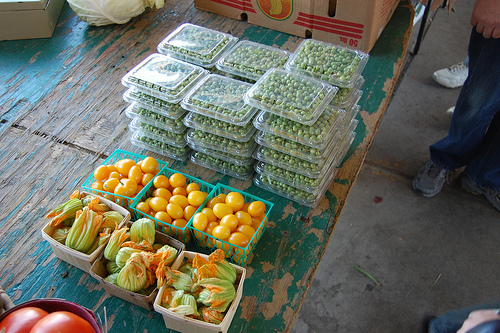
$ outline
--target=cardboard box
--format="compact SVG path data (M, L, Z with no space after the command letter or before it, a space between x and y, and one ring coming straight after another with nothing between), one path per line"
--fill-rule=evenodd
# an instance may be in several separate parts
M196 8L212 12L239 20L247 18L249 23L298 36L304 38L312 38L360 50L366 53L370 51L397 7L399 0L333 0L327 1L315 0L195 0Z
M38 38L51 38L57 22L65 0L25 0L21 1L11 0L0 0L0 40L12 40Z

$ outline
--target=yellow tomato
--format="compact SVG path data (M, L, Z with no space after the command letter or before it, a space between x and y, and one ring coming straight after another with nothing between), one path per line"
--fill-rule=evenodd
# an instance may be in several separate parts
M142 172L147 173L152 173L156 170L158 163L153 157L146 157L141 163L141 168Z
M231 192L227 194L225 199L225 203L229 205L233 210L235 212L239 210L244 206L245 200L242 194L238 192Z
M170 215L167 212L163 211L159 211L154 214L155 219L156 219L164 223L170 224L172 223L172 219Z
M132 166L136 165L135 161L134 161L130 159L124 159L117 161L115 164L115 166L118 172L125 177L127 177L129 171Z
M136 205L136 209L146 214L147 214L151 211L150 210L149 204L148 204L145 202L140 202Z
M183 187L185 186L186 178L183 174L179 173L174 173L169 177L170 185L175 188L176 187Z
M226 214L226 215L222 217L219 223L221 225L227 226L230 230L232 232L236 229L238 225L238 221L237 217L233 214Z
M172 190L172 194L174 195L178 195L187 196L187 193L185 188L183 187L176 187Z
M163 175L159 175L155 177L154 176L153 184L155 187L156 188L166 188L168 189L170 185L169 179L165 176Z
M218 203L214 205L213 210L214 213L216 217L221 218L228 214L233 214L233 212L232 208L228 205L224 203Z
M169 201L172 196L172 195L168 189L164 188L158 188L154 190L152 194L155 197L161 197Z
M196 183L190 183L186 185L186 190L187 194L188 194L193 191L199 191L200 189L199 185Z
M149 203L148 203L151 209L157 212L160 211L166 211L166 208L168 204L168 201L165 199L161 197L154 197L150 199Z
M141 180L141 184L144 186L146 186L154 177L155 176L151 173L144 173Z
M115 178L110 178L106 180L103 185L103 190L107 192L114 193L116 186L120 184L120 180Z
M214 209L212 208L216 205L214 204L220 203L224 203L224 202L221 198L215 197L211 199L210 199L207 204L206 206L209 208Z
M208 223L208 219L206 215L200 212L198 213L196 213L193 217L192 223L193 227L201 231L202 231L207 227Z
M217 219L217 218L213 212L213 210L211 208L205 207L200 211L203 213L207 216L209 223L211 222L215 222Z
M115 171L114 171L110 173L108 177L108 179L113 178L118 179L118 180L122 178L123 178L120 174L119 172Z
M103 182L99 180L94 182L93 183L91 186L92 189L102 191L103 189Z
M185 219L181 218L177 219L176 219L172 221L172 225L178 228L183 228L187 225L187 221Z
M124 186L126 194L124 195L128 197L133 197L137 194L137 190L138 188L137 183L132 179L124 178L120 180L120 183Z
M188 198L182 195L173 195L169 200L170 203L175 203L182 207L182 209L183 209L189 205Z
M212 231L212 235L217 238L222 240L226 240L229 236L231 233L230 229L226 226L218 225L219 226L215 226Z
M250 203L247 209L247 212L253 217L258 217L264 214L266 209L266 208L265 204L261 201L254 201Z
M108 178L110 172L107 166L103 165L101 165L95 169L94 174L95 179L102 181Z
M252 223L252 216L248 213L245 211L240 210L240 211L235 212L235 216L237 217L238 221L238 225L251 225Z
M189 221L194 214L198 208L190 205L189 205L184 208L184 218Z
M187 197L187 199L190 205L196 206L200 206L206 198L207 194L208 193L196 190L191 192L190 192Z
M116 167L112 164L106 165L107 169L108 167L109 173L116 172L117 172L117 171Z
M179 205L175 203L168 203L166 207L166 212L174 219L179 219L183 217L184 213L183 208Z
M256 231L255 230L252 226L248 225L239 225L236 230L244 234L250 239L253 237Z
M231 234L230 235L227 240L230 244L243 248L245 248L248 244L250 240L246 235L240 232L235 232Z
M137 183L135 184L141 184L143 175L142 171L140 167L136 165L135 165L131 167L128 173L127 179L128 178L133 180Z
M217 222L209 222L204 230L204 234L205 233L209 235L212 235L212 232L215 227L219 225Z
M253 218L252 219L252 223L251 227L255 229L256 230L258 230L259 226L262 224L263 219L260 217L255 217Z

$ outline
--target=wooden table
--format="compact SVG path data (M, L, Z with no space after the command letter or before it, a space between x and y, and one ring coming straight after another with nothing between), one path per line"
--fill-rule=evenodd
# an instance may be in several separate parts
M16 304L35 298L61 298L78 303L92 310L102 318L106 307L109 332L163 332L166 328L161 316L107 294L90 275L57 259L41 236L41 230L46 222L43 216L57 204L63 202L109 154L118 148L137 153L152 155L169 162L172 167L212 183L221 182L275 202L268 228L247 263L248 274L240 306L231 325L230 332L290 331L352 187L387 106L405 56L412 27L413 10L409 0L402 1L371 53L370 59L363 73L366 80L355 140L335 180L318 206L312 209L284 199L258 188L250 181L241 181L185 162L181 163L135 148L130 142L129 120L124 113L127 103L122 100L125 89L119 81L126 73L148 55L156 51L157 44L176 27L185 21L232 34L236 36L293 51L299 38L195 9L192 1L167 1L163 9L146 13L121 26L91 27L81 21L65 3L53 38L48 39L0 42L0 231L0 284Z

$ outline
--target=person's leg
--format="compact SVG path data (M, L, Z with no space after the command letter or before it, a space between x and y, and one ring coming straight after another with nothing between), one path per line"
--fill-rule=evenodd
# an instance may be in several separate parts
M476 310L485 309L496 309L500 308L500 301L477 305L456 310L448 312L441 316L435 318L430 321L428 331L430 333L455 333L459 330L463 323L468 317L471 312Z
M447 137L430 146L431 160L444 169L453 170L468 165L472 160L479 149L486 131L496 114L500 109L500 52L500 39L484 38L473 29L471 36L469 47L470 70L469 75L460 93L452 119Z

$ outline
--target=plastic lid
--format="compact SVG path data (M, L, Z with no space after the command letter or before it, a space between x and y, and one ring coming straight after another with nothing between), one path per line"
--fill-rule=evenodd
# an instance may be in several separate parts
M361 89L365 81L363 77L359 76L352 88L340 87L337 93L330 104L341 108L346 108L357 103L362 95L363 91Z
M130 140L133 145L140 148L146 149L159 154L165 156L178 160L183 161L188 157L191 151L190 147L187 145L181 148L156 140L139 131L140 132L134 132Z
M243 126L247 124L256 113L257 109L245 103L243 97L252 86L251 84L216 74L210 74L198 83L186 96L181 103L182 107L187 110L205 115L238 125Z
M338 89L328 84L312 78L297 73L293 73L280 69L273 68L266 72L253 86L244 96L245 102L256 107L295 121L310 125L314 123L332 100Z
M225 152L208 148L203 147L195 144L189 143L188 145L194 150L212 156L239 166L246 166L255 162L255 159L252 157L238 155Z
M288 70L314 77L337 86L346 87L352 87L368 61L369 55L360 51L351 49L337 45L312 39L304 39L289 59L285 67Z
M154 126L177 133L184 131L186 127L182 121L183 117L182 116L175 118L170 118L142 107L138 102L132 102L125 110L125 114L130 118L140 118L142 121Z
M180 101L185 94L197 80L209 73L202 68L161 54L155 53L148 57L125 75L122 79L122 84L127 87L135 87L142 92L173 103Z
M134 103L138 106L162 115L168 118L176 119L184 115L187 112L181 107L180 103L171 103L167 101L163 100L151 95L145 93L135 88L130 88L124 92L123 97L124 100L130 103Z
M190 158L191 162L204 167L242 180L246 180L250 178L254 172L253 164L243 166L234 164L217 158L204 153L198 152L194 152Z
M255 149L257 145L252 136L248 142L241 142L226 138L210 133L195 129L190 129L186 136L186 140L188 143L212 149L234 154L238 154L245 157L250 157Z
M254 127L252 122L248 122L245 126L240 126L200 114L192 112L189 112L183 120L185 125L192 128L197 129L241 142L247 142L255 133L257 129Z
M163 143L169 144L173 146L182 148L186 145L185 134L187 133L187 129L181 133L176 133L154 126L144 122L139 118L134 118L129 125L130 129L135 132L139 132L143 133L153 139L155 139Z
M216 66L219 70L249 79L253 80L257 80L268 70L272 68L283 68L287 61L290 55L288 51L254 42L245 40L239 42L225 53L222 58L217 61Z
M239 39L229 34L187 23L184 23L164 39L157 47L158 52L170 55L175 58L208 68L213 67L224 51L235 44Z

